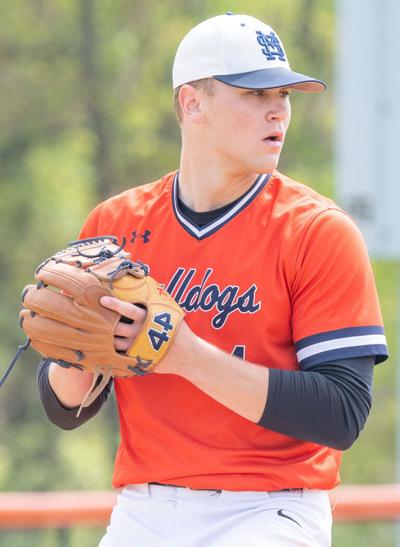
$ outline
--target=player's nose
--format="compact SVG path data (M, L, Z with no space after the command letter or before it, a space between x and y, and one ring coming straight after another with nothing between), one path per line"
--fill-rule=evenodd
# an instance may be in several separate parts
M287 119L290 115L290 106L287 100L284 99L284 98L278 97L272 104L268 105L266 112L266 117L268 121L282 121Z

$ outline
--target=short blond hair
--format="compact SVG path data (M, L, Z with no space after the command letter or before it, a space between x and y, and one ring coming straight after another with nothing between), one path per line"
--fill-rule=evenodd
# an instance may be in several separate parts
M187 83L187 85L190 85L196 89L204 91L209 95L212 95L214 92L214 78L205 78L203 79L197 80ZM182 121L182 112L181 107L179 101L179 93L182 86L178 86L174 91L174 109L180 124Z

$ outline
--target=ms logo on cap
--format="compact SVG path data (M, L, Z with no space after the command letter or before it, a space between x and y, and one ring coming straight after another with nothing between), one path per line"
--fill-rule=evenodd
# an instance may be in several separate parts
M272 30L268 36L261 31L256 31L258 43L263 46L262 53L266 56L268 60L272 61L277 58L281 61L286 61L285 53L278 38Z

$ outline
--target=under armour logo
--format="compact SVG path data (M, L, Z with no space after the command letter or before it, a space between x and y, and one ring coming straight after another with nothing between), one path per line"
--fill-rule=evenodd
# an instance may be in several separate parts
M257 31L257 40L259 44L263 46L262 53L266 56L268 60L272 61L277 58L281 61L286 61L285 53L278 38L275 33L271 31L269 35L265 35L262 31Z
M146 229L144 233L142 234L137 234L136 230L132 232L132 237L130 242L133 243L134 243L137 238L141 238L143 239L143 243L147 243L150 241L150 237L149 237L151 233L152 232Z

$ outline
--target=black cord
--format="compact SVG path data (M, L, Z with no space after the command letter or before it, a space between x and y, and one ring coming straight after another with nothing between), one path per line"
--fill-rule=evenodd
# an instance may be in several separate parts
M28 337L24 345L19 345L17 351L9 365L7 369L0 380L0 387L1 387L7 378L13 367L23 351L25 351L30 345L30 340Z

